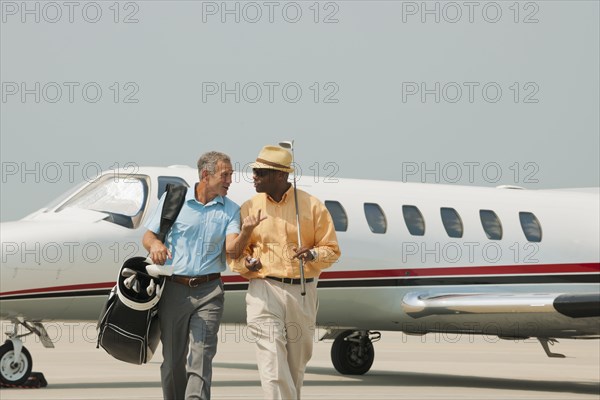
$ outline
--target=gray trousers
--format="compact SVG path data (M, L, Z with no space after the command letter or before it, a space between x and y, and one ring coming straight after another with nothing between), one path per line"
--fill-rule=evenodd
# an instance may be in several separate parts
M167 281L159 304L159 316L163 357L163 362L161 366L161 375L163 395L165 400L198 399L209 400L212 376L212 360L216 353L218 338L218 332L223 311L224 299L224 292L221 278L202 284L195 288L187 287L178 283Z

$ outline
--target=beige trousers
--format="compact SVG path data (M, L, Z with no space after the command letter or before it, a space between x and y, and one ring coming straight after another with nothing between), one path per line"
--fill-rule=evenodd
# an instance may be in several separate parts
M312 355L317 308L318 304L316 288L316 280L306 284L306 296L301 296L301 285L286 284L269 279L251 279L246 297L248 328L257 346L257 362L265 399L299 400L306 366Z

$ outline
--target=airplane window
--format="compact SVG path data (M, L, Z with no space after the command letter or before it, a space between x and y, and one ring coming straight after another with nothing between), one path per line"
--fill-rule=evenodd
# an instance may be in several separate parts
M183 179L179 177L173 176L159 176L158 179L158 187L157 196L160 200L160 198L165 191L166 189L167 184L183 185L187 187L189 187L188 183Z
M488 238L492 240L498 240L502 239L502 228L501 223L494 211L490 210L480 210L480 217L483 228Z
M463 225L460 217L456 210L452 208L446 208L442 207L440 209L442 221L445 229L449 237L457 238L461 238L463 235Z
M405 205L402 207L404 219L407 227L411 235L418 236L423 236L425 232L425 224L423 216L419 209L415 206L409 205Z
M45 211L43 212L49 212L53 209L58 206L64 201L72 195L77 192L88 183L87 181L83 181L59 196L44 207Z
M146 178L128 176L124 178L115 177L113 173L102 177L85 187L71 199L56 210L57 213L66 208L72 207L99 211L108 214L106 220L128 228L136 228L140 221L141 217L146 205L148 189Z
M373 233L378 233L382 234L386 232L387 228L387 223L385 215L383 211L379 205L374 203L364 203L364 210L365 214L369 227Z
M347 231L348 223L348 219L347 214L343 207L339 202L335 201L326 200L325 205L333 219L334 225L336 231L343 231L343 232Z
M519 212L519 216L522 229L528 241L533 242L541 242L542 235L541 226L539 221L533 213L529 212Z

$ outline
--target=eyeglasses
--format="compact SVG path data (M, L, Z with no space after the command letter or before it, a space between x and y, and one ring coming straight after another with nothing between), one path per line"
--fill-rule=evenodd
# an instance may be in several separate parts
M253 169L253 174L258 177L262 177L267 175L275 171L276 170L270 169L260 168L257 168Z

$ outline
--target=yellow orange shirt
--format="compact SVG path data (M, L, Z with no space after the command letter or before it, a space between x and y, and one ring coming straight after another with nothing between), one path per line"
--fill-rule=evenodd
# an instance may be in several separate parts
M297 242L296 213L293 186L290 187L283 196L280 202L276 202L265 193L259 193L242 205L240 213L242 221L247 215L257 215L259 208L262 216L268 216L252 231L244 256L239 259L230 261L230 267L234 271L249 279L271 276L286 278L300 278L299 259L292 258L294 254L293 248L299 247ZM297 190L300 220L302 245L316 250L317 254L316 260L304 262L305 278L318 277L321 271L336 262L341 255L332 219L326 207L316 198L301 190ZM262 269L257 272L249 271L245 266L245 256L249 256L261 259Z

